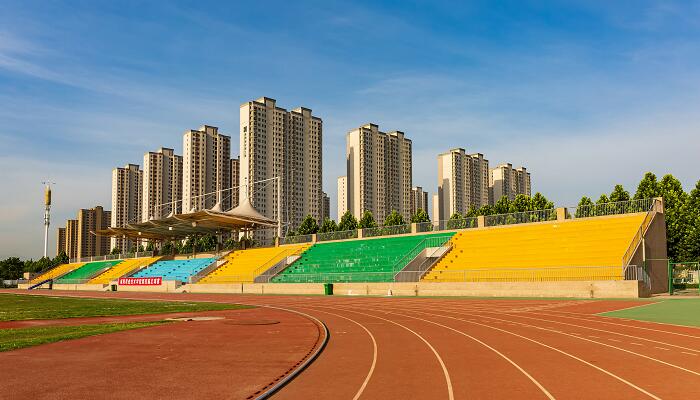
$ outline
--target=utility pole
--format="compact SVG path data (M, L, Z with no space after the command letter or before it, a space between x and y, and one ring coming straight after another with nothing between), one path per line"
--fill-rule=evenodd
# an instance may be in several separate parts
M48 258L48 238L50 222L51 195L51 185L56 183L48 181L41 182L45 185L44 202L45 207L44 216L44 225L45 229L44 240L44 251L43 256Z

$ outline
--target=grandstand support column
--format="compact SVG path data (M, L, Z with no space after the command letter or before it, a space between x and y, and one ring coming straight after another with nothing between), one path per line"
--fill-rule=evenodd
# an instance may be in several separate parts
M363 237L363 230L362 228L358 228L357 231L357 237L358 239L362 239Z
M311 237L311 243L317 243L317 234L312 234Z
M564 221L566 218L567 213L567 209L563 207L558 207L560 208L556 208L556 215L557 221Z
M477 216L477 227L482 228L486 226L485 221L485 217L483 216Z

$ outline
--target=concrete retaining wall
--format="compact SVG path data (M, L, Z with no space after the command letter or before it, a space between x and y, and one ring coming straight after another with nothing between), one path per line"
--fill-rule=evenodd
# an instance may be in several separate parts
M567 281L565 282L495 282L429 283L425 282L413 283L334 283L334 295L363 296L441 296L492 297L555 297L578 298L634 298L650 296L637 281ZM323 284L267 283L221 284L188 284L177 287L174 281L165 281L161 286L118 286L118 291L139 292L177 292L202 293L322 295L324 291ZM108 286L96 285L65 284L63 285L54 285L54 289L69 290L107 290Z
M339 283L334 285L334 295L376 295L385 296L390 293L394 296L459 296L482 297L558 297L581 298L637 298L647 293L640 293L640 284L636 281L568 281L564 282L493 282L431 283Z

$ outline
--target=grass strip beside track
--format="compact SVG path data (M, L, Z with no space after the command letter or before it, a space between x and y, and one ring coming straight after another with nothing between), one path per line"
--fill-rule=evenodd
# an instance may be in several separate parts
M636 307L598 314L604 316L621 318L644 321L664 323L679 325L700 327L700 299L670 299Z
M113 323L103 324L70 326L60 326L40 327L9 329L4 329L0 330L0 352L12 350L65 340L81 338L96 335L159 325L168 322L164 321L154 321L150 322Z
M93 317L135 315L208 311L251 308L253 306L205 302L183 302L151 301L65 297L42 296L7 294L0 293L0 321L9 321L47 319L58 319L84 317Z

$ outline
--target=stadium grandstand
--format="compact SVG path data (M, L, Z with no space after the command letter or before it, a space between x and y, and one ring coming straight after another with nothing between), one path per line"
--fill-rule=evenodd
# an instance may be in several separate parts
M666 258L663 205L661 199L650 199L566 209L566 208L489 216L355 231L349 234L340 232L278 239L270 245L198 255L154 255L146 252L143 257L115 260L88 260L62 265L41 274L23 286L28 287L47 280L57 285L68 283L87 283L118 290L114 283L121 277L145 278L158 277L165 281L174 281L179 291L236 291L247 290L271 293L276 291L306 293L319 285L338 284L385 284L394 289L411 284L416 294L426 288L447 287L442 285L480 283L520 283L527 284L569 282L605 282L632 287L639 296L661 291L666 287L667 270L651 261ZM222 230L223 226L216 227L217 220L229 218L226 227L232 229L234 218L214 213L180 218L163 226L172 226L186 220L188 225L177 232L194 234L198 228ZM163 233L162 226L148 231L149 236Z

